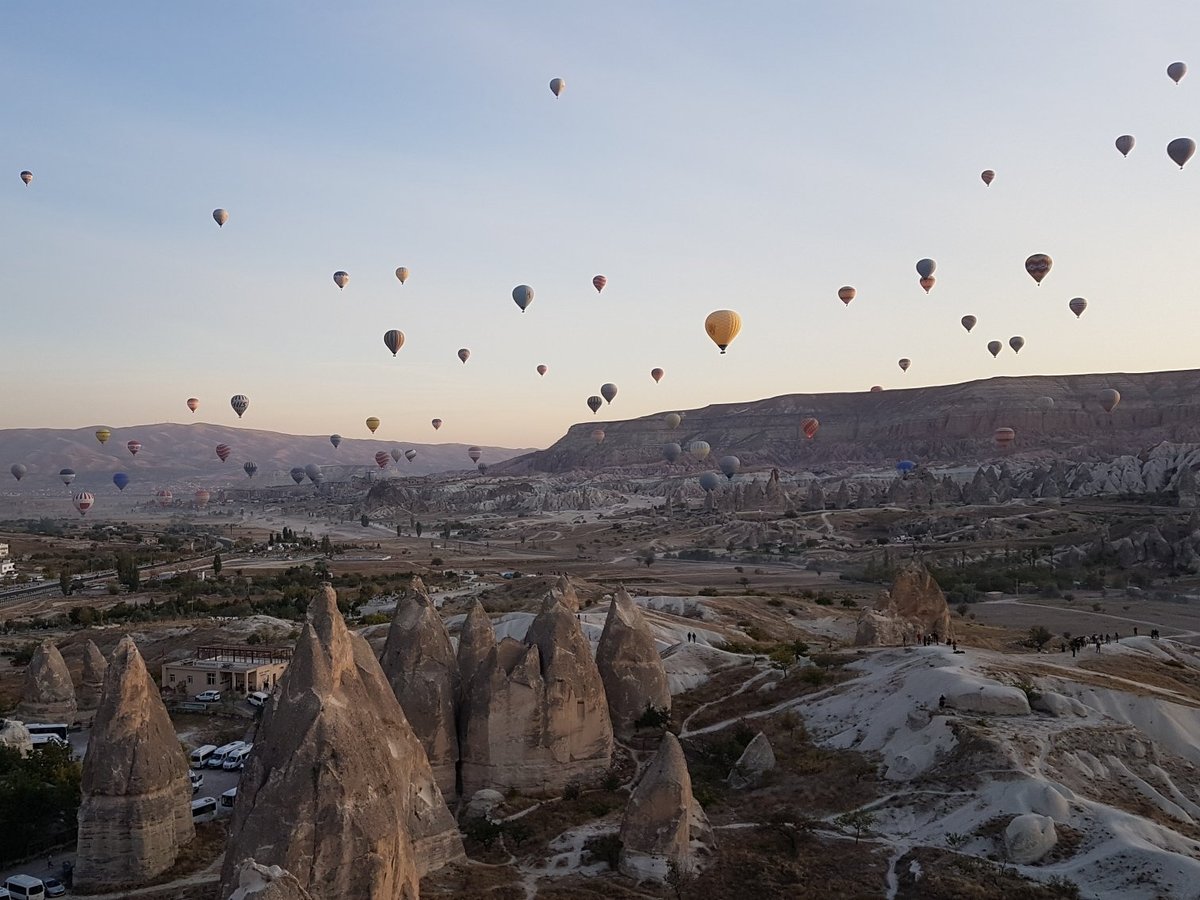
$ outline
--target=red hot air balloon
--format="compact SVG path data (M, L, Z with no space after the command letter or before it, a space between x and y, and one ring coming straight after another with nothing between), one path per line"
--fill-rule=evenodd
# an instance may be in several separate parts
M986 169L981 172L981 178L985 186L990 186L995 176L994 170Z
M95 499L93 494L89 492L79 492L74 495L73 500L74 505L82 517L94 506Z
M200 401L196 398L192 397L194 398L190 398L185 402L190 411L194 413L200 404Z
M220 461L225 462L231 454L231 449L228 444L221 443L216 446L215 451Z
M137 440L130 440L127 444L127 448L130 453L135 456L142 448L142 443Z
M653 380L658 384L664 376L665 372L662 368L656 368L652 369L650 373Z
M607 278L603 275L597 275L591 280L598 293L601 292L607 283Z
M926 293L930 293L936 282L936 277L931 276L919 278L919 285L923 288Z
M806 438L813 439L817 433L820 427L820 421L814 417L806 417L801 422L801 428Z
M1087 308L1088 304L1087 300L1081 297L1076 297L1069 301L1069 307L1076 317L1079 318Z
M856 298L856 289L851 286L843 286L838 291L838 298L847 306Z
M374 459L380 469L386 468L390 461L390 457L388 453L384 451L380 451L375 454Z
M993 434L993 439L996 447L1002 450L1008 449L1015 440L1016 435L1015 430L1009 427L998 427Z
M194 494L194 502L196 507L202 509L206 507L210 499L210 492L204 489L198 489Z

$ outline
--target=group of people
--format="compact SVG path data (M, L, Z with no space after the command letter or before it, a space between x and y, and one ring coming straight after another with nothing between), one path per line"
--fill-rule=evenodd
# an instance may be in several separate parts
M1065 641L1060 643L1060 650L1065 653L1069 649L1073 658L1090 644L1094 646L1096 653L1100 654L1102 645L1120 641L1120 633L1115 631L1111 633L1094 633L1090 636L1084 635L1077 636L1071 639L1069 644ZM1159 629L1155 628L1150 631L1150 637L1155 640L1160 639ZM1137 637L1139 633L1138 626L1133 627L1133 636Z

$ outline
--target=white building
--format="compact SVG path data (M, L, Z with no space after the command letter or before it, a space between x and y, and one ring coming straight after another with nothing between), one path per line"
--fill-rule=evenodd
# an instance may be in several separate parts
M9 543L0 543L0 559L4 559L8 558L9 554Z
M0 578L3 578L16 575L16 568L14 562L8 559L0 558Z

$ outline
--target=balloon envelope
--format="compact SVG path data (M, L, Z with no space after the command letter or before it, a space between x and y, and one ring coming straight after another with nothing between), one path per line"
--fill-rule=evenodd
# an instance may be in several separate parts
M22 464L13 464L10 468L10 472L17 481L21 480L27 472L27 467Z
M966 315L961 318L961 323L965 330L969 333L977 323L977 318L973 315Z
M374 416L366 418L365 423L370 432L373 433L379 428L381 423L379 418Z
M1016 435L1015 430L1009 427L999 427L994 431L993 438L995 445L1001 449L1006 449L1014 442Z
M1043 396L1035 399L1035 407L1042 411L1048 411L1054 407L1054 401L1052 397L1047 396Z
M990 186L995 176L995 171L988 169L982 171L980 177L985 185Z
M347 284L350 279L350 277L347 272L339 270L333 274L333 279L336 285L341 289Z
M875 385L870 388L870 392L874 393L883 391L882 385Z
M1173 81L1178 84L1187 73L1187 65L1183 62L1173 62L1167 68L1168 77Z
M730 310L717 310L707 316L705 322L705 330L709 337L719 347L721 354L725 353L728 346L739 334L741 327L741 318L737 312Z
M593 285L599 294L607 284L607 278L603 275L595 275L592 281Z
M231 407L240 419L244 413L248 409L249 403L248 398L244 395L239 394L233 396L230 401Z
M303 467L293 467L289 473L291 477L296 484L300 484L305 478L305 471Z
M652 369L650 374L652 378L656 383L660 382L663 377L665 373L663 369L657 367Z
M896 463L896 469L901 472L904 473L910 472L916 465L913 461L905 459L907 460L901 460Z
M20 177L23 182L27 185L29 185L33 179L33 175L31 171L25 170L20 173Z
M536 368L537 373L541 376L544 376L548 371L548 367L543 364L539 364Z
M927 278L932 277L938 266L934 260L927 258L923 258L916 263L916 270L921 278Z
M904 373L910 368L911 364L911 360L907 358L902 358L898 361L898 365Z
M197 398L189 398L186 402L187 407L194 413L198 407L200 402Z
M315 464L311 463L304 466L304 472L309 479L315 482L318 476L322 474L319 466Z
M919 285L923 288L926 293L929 293L937 281L933 276L929 276L919 279Z
M111 430L104 428L96 430L95 435L96 439L102 444L107 443L111 436Z
M1182 169L1195 153L1196 149L1195 141L1189 138L1178 138L1173 140L1168 144L1167 151L1169 157Z
M838 298L847 306L856 296L856 289L851 286L843 286L838 291Z
M1009 345L1015 353L1019 353L1025 344L1024 338L1020 336L1014 336L1009 339Z
M720 484L718 475L713 472L705 472L699 478L699 483L706 493L710 493L716 489Z
M1133 135L1124 134L1118 137L1115 142L1116 147L1123 157L1127 157L1135 145L1135 139Z
M565 88L565 81L560 77L556 77L550 81L549 87L556 98L559 97Z
M86 514L90 510L94 504L95 499L93 494L89 492L79 492L74 495L73 502L76 509L80 512L81 516Z
M592 431L592 436L593 440L598 444L603 442L605 440L606 434L604 430L599 428Z
M125 473L119 472L114 474L112 479L115 486L117 486L119 490L123 491L130 481L129 476Z
M1077 318L1081 316L1088 306L1087 300L1081 297L1075 297L1069 303L1069 308Z
M396 329L392 329L385 332L383 339L386 347L391 351L395 357L399 349L403 346L405 339L404 333Z
M160 507L165 507L170 505L173 499L173 496L171 491L164 489L156 492L155 495L155 500ZM205 497L205 502L207 502L208 497Z
M216 445L215 452L219 459L223 462L227 460L231 453L231 449L229 445L223 443Z
M1039 284L1049 272L1053 263L1052 259L1048 255L1039 253L1029 256L1025 262L1025 268L1029 275Z
M140 441L136 440L129 440L126 445L128 450L132 455L136 456L138 452L142 449L142 445Z
M690 443L687 449L690 455L699 460L705 459L711 453L711 448L707 441L698 440Z
M1001 352L1003 344L999 341L990 341L987 345L988 352L995 358Z
M208 503L211 495L209 491L202 489L198 489L194 494L194 499L195 505L199 508L204 508Z
M678 413L671 412L664 417L664 421L668 429L675 429L681 424L682 418Z
M407 267L400 266L402 267L397 268L395 273L397 278L403 286L409 275L409 271Z
M738 457L730 455L721 458L718 465L724 475L730 480L739 471L741 463Z
M603 399L597 395L588 396L586 403L593 413L595 414L603 404Z
M814 438L820 427L820 421L814 417L807 417L801 420L801 429L806 438L810 439Z
M417 451L414 449L409 449L405 451L405 457L408 462L412 462L417 455Z
M674 462L682 455L682 449L679 443L670 442L663 445L662 449L662 453L665 459L669 462Z
M534 298L534 292L532 288L527 285L519 285L512 290L512 296L514 301L523 312L532 302Z
M477 446L473 446L468 449L468 455L472 462L478 462L482 455L482 450Z
M68 468L64 468L59 471L59 476L64 485L68 485L75 480L76 474L73 469Z
M465 364L471 356L471 351L466 348L460 348L457 353L458 358Z
M378 451L374 456L375 461L379 468L386 468L390 461L389 454L385 451Z
M440 418L436 418L431 421L431 424L435 431L441 428L444 421Z
M220 228L228 221L229 215L225 209L219 208L213 211L212 216Z
M393 448L390 453L392 460L398 463L403 454L400 448Z
M343 439L340 434L334 434L329 437L330 444L334 447L335 451L339 446Z
M618 387L612 383L606 383L600 387L600 393L606 402L611 403L617 394L618 392Z
M1120 402L1121 396L1117 390L1109 388L1101 391L1099 395L1100 402L1102 407L1106 413L1111 413L1117 406Z
M258 469L257 463L250 461L244 463L243 468L248 477L253 477Z

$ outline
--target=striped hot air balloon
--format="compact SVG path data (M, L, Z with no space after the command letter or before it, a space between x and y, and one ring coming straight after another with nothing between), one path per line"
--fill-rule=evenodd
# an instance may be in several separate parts
M137 440L131 440L127 442L127 448L130 453L135 456L142 448L142 443Z
M76 493L73 498L73 502L75 507L79 512L81 516L85 515L91 509L95 502L95 498L93 494L87 491Z
M603 275L596 275L592 281L593 285L599 294L607 284L607 278Z
M241 394L238 394L231 397L230 404L232 408L240 419L248 408L250 402L246 396Z
M378 451L374 457L376 463L380 469L386 468L391 460L389 454L385 451Z
M229 457L231 453L231 449L229 445L222 443L216 446L215 451L220 461L225 462Z
M1015 430L1010 427L1000 427L994 430L993 439L996 447L1002 450L1006 450L1012 445L1015 440L1016 434Z

